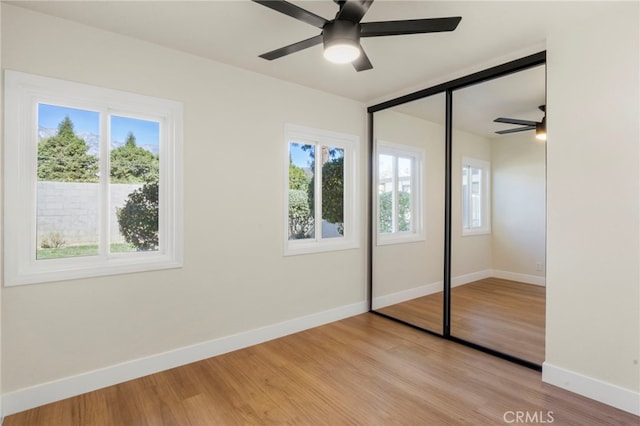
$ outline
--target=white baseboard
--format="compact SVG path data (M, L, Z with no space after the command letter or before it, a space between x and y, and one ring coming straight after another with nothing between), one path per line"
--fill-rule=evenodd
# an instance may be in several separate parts
M491 269L487 269L458 276L452 278L451 283L452 287L456 287L487 278L493 277L542 286L545 286L545 278L537 276L512 272ZM373 309L380 309L385 307L432 294L443 290L443 282L439 281L434 283L424 285L394 293L373 298Z
M451 278L451 287L455 287L473 282L484 279L492 277L493 272L490 268L486 270L478 271L458 276Z
M398 292L373 298L372 303L373 309L378 309L435 293L443 291L443 281L436 282L412 288ZM455 287L483 279L488 278L492 276L492 270L484 270L459 276L452 278L452 287Z
M439 292L443 290L443 282L439 281L434 283L428 284L394 293L373 298L372 303L373 309L380 309L385 307L428 295Z
M529 284L542 286L546 286L546 281L545 277L526 274L512 272L499 270L492 270L493 277L515 281Z
M544 361L542 368L542 378L543 382L548 383L625 411L640 416L640 393L584 375L555 366Z
M100 369L22 389L2 395L2 416L8 415L74 396L190 363L254 345L366 312L368 308L367 302L361 302L348 305L232 335L117 364Z

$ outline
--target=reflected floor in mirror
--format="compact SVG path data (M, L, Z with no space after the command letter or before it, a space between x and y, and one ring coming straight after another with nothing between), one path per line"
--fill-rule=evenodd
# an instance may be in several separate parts
M375 309L375 311L388 316L436 333L442 335L443 333L443 292L439 292L382 308Z
M501 352L541 365L544 359L545 315L545 287L496 278L488 278L453 288L451 295L451 335L486 347ZM379 312L429 330L442 332L442 293L437 293L376 310Z

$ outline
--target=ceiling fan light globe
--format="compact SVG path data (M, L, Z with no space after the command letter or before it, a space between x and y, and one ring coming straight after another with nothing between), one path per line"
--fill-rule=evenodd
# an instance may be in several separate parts
M546 117L542 117L542 122L536 124L536 139L543 141L547 141L547 117L545 116Z
M546 128L546 121L547 120L543 119L542 123L538 123L536 126L536 139L543 141L547 141Z
M335 43L325 47L324 53L324 57L331 62L339 64L343 64L350 63L357 59L361 55L360 48L352 44L344 43Z

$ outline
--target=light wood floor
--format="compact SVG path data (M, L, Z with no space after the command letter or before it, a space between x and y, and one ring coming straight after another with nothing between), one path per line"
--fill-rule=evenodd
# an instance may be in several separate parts
M544 362L545 340L545 307L546 303L544 287L496 278L488 278L451 289L451 335L540 365ZM430 330L442 333L442 293L437 293L380 309L380 312Z
M245 349L110 387L7 417L3 426L30 425L113 425L117 426L140 425L234 425L257 424L343 425L501 425L516 411L527 412L558 425L638 425L638 417L543 383L539 373L373 314L364 314Z

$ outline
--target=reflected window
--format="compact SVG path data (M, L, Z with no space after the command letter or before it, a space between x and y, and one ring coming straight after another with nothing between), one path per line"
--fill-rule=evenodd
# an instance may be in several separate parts
M462 160L462 223L463 235L485 234L490 232L490 166L489 162L472 158L464 157Z
M378 141L377 183L378 189L377 194L378 244L396 243L424 239L422 228L422 175L423 151L416 147L401 145Z

